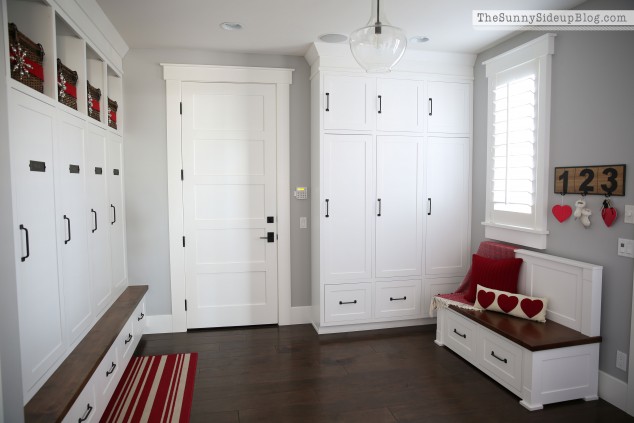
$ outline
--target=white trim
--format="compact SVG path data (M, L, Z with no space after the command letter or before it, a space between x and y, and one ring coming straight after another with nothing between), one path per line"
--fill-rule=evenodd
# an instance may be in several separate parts
M329 326L320 326L313 322L312 321L313 326L318 333L319 334L325 334L349 332L395 328L402 327L419 326L430 325L436 324L437 318L419 318L421 319L400 320L360 324L337 325Z
M598 391L599 397L624 411L626 411L628 388L628 384L614 377L603 371L599 371Z
M486 61L482 62L482 65L486 66L486 77L489 77L501 71L540 57L554 54L554 37L557 35L553 33L548 33L525 43L517 47L496 56Z
M523 246L539 249L546 249L548 231L540 231L523 228L510 227L503 225L485 222L481 222L484 227L485 225L485 238L497 240Z
M312 306L297 306L290 309L291 314L290 317L290 325L305 324L309 324L312 322L311 317Z
M629 353L628 374L627 394L626 399L626 408L622 409L627 412L627 413L634 416L634 371L632 371L634 364L634 292L633 290L632 307L632 313L631 317ZM634 275L633 277L633 283L634 281Z
M266 83L276 84L277 128L277 177L278 279L278 324L283 325L291 324L291 282L290 259L290 111L289 100L293 69L171 64L162 64L166 83L166 91L168 182L170 261L172 305L172 331L183 332L187 330L186 315L184 304L186 292L184 251L182 247L183 223L181 171L182 167L181 144L181 122L180 107L182 82L187 81L205 82Z
M173 332L172 315L146 315L146 326L143 334L169 333Z

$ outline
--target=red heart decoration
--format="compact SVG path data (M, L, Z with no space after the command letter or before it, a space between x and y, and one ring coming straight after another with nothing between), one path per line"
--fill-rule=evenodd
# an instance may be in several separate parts
M561 223L568 219L572 214L572 208L568 205L555 205L552 209L553 214L560 223Z
M477 297L478 301L482 307L486 309L487 308L492 304L495 299L495 293L486 291L480 290Z
M542 301L538 299L534 300L528 298L524 298L520 303L521 308L528 317L531 318L538 314L542 310L544 305Z
M508 296L504 294L500 294L498 297L497 301L498 305L505 313L509 313L511 311L517 306L519 299L515 296Z
M610 227L616 219L617 217L617 212L615 208L610 207L606 207L602 209L601 214L602 218L605 223L607 227Z

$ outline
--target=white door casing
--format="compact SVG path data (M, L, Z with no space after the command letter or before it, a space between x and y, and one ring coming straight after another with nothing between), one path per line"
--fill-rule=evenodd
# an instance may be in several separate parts
M183 115L182 120L182 149L184 174L183 193L185 248L185 267L187 291L187 328L195 328L252 325L277 323L277 245L267 240L267 233L276 234L276 167L275 144L276 139L275 86L269 84L199 83L186 81L182 88Z
M183 229L183 212L182 203L183 193L181 177L182 164L181 157L181 121L180 106L183 82L263 83L274 84L276 94L276 107L277 135L276 139L277 185L277 228L276 239L278 258L277 268L278 278L278 324L287 326L291 321L290 262L290 193L289 170L289 90L292 79L292 69L270 68L252 68L224 66L162 64L166 81L167 119L168 186L172 311L171 320L173 332L187 331L187 315L185 309L185 257L182 245Z

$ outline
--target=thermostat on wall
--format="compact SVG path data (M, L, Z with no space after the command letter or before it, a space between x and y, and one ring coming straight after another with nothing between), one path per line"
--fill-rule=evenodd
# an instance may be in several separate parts
M308 192L307 187L296 187L294 194L295 198L299 200L306 200L308 197Z

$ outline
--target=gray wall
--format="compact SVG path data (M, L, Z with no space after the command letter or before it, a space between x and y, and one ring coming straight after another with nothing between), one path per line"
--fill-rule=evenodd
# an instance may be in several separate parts
M167 175L165 84L160 63L200 64L289 68L295 69L290 90L290 186L310 186L309 131L309 68L303 57L269 55L221 53L197 50L169 49L133 49L124 58L124 102L125 106L124 145L126 204L129 279L131 284L148 284L147 310L149 315L171 314L170 272L169 264ZM299 216L309 217L309 200L300 201L291 196L291 258L292 306L310 306L310 242L308 229L299 229Z
M616 351L629 352L630 324L634 259L617 256L617 238L634 238L634 225L623 223L624 204L634 204L634 60L634 31L602 32L559 31L555 40L555 49L552 68L552 94L549 186L553 186L554 167L617 164L626 164L626 197L612 197L620 218L608 229L600 218L601 196L587 196L587 203L593 213L591 218L592 226L586 229L572 218L561 224L549 213L548 226L549 232L547 253L592 263L604 266L603 277L601 333L603 337L600 353L600 369L623 381L627 381L627 373L615 367ZM474 101L473 197L472 245L473 251L484 238L484 230L481 224L484 220L485 200L487 83L482 62L544 33L538 32L526 32L480 54L475 64ZM615 1L597 0L584 3L583 9L632 9L632 2L627 0ZM549 192L549 207L560 203L560 196ZM563 201L573 207L579 196L567 195Z

